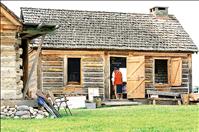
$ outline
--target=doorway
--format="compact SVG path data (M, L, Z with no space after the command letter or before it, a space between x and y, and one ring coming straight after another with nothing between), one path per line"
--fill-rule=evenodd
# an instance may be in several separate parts
M121 72L122 72L123 82L122 93L123 91L123 98L125 99L127 98L126 87L127 80L126 77L126 57L110 57L110 99L115 99L114 87L112 83L112 76L114 69L114 67L118 67Z

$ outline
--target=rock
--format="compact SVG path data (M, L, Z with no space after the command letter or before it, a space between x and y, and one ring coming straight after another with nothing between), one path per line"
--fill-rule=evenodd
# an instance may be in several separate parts
M13 114L15 112L11 111L8 111L8 113Z
M33 115L35 116L37 113L38 112L34 112Z
M38 112L38 109L34 109L35 112Z
M17 116L28 115L30 115L30 112L28 111L18 111L14 114Z
M18 119L20 117L18 116L14 116L14 119Z
M17 106L17 110L22 111L29 111L29 107L25 105L20 105L22 106Z
M3 111L3 112L7 113L8 111L6 107Z
M0 115L1 119L6 118L6 115Z
M7 107L5 106L1 106L1 112Z
M11 108L7 105L6 108L7 109Z
M14 116L14 114L11 114L10 117L13 118Z
M6 113L4 112L0 112L0 115L6 115Z
M12 111L8 111L7 114L9 116L13 114L13 112Z
M43 115L45 113L42 111L38 111L38 115L39 114Z
M15 111L17 109L13 108L8 109L11 111Z
M49 115L49 113L48 112L44 112L44 114L47 118Z
M17 110L16 109L12 112L15 113L16 113Z
M40 119L44 118L44 115L39 114L34 118L39 119Z
M22 115L21 117L22 119L26 119L30 118L30 115Z
M34 109L31 107L30 106L29 110L32 115L34 113Z
M35 116L33 115L31 115L31 118L35 118Z

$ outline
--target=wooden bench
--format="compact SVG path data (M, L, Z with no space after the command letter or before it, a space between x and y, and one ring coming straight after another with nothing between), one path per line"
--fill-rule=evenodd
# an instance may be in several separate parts
M152 100L152 104L154 105L156 104L156 100L163 101L175 101L179 104L177 105L181 105L181 102L180 93L171 92L157 91L151 90L147 90L148 99L151 100Z

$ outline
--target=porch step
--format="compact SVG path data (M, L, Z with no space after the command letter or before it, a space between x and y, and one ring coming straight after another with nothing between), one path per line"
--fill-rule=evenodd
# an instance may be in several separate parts
M106 106L123 106L136 105L140 105L143 103L133 101L125 100L105 100L107 101L103 101L103 104Z

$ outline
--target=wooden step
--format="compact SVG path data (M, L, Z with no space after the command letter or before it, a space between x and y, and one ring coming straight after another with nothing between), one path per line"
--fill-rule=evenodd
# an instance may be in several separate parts
M107 106L124 106L135 105L139 105L143 104L139 102L127 101L104 101L103 104Z

